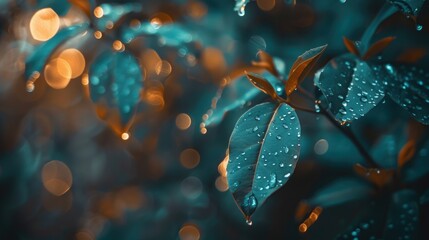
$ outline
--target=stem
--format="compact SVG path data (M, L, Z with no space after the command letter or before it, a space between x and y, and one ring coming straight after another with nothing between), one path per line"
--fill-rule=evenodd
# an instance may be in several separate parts
M370 24L364 33L361 39L361 53L365 53L368 49L369 47L370 41L372 37L378 28L379 25L385 20L391 16L398 11L398 8L396 7L392 4L388 2L386 2L380 10L376 16Z
M357 149L364 158L369 166L372 168L380 168L380 166L376 163L372 157L361 143L353 132L349 127L341 125L329 111L319 105L321 113L337 128L347 137L349 138L356 147ZM304 89L300 87L299 86L298 91L304 95L305 97L314 102L315 101L313 96L309 92ZM297 108L297 109L302 110L302 109ZM293 105L290 106L294 107Z

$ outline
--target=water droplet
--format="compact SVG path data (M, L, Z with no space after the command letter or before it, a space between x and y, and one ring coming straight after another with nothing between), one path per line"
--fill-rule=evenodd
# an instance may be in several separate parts
M256 197L252 194L254 193L248 193L248 195L244 198L242 203L241 204L241 209L242 209L244 214L250 219L250 217L254 212L256 209L258 205L258 203Z
M255 132L259 129L258 126L256 126L253 128L253 132Z
M276 138L279 140L281 140L282 137L279 135L278 134Z
M27 82L26 87L27 92L33 92L35 88L35 86L33 82L32 81L28 81L30 82Z
M423 28L423 26L419 24L416 26L416 30L419 31L421 31Z
M276 186L277 182L277 175L275 173L271 173L270 176L269 184L269 188L274 188Z
M246 219L246 224L250 226L254 223L252 221L249 217L249 219Z
M257 117L256 115L255 120L260 121L260 117L258 115Z
M363 96L359 99L364 103L366 103L368 101L367 97Z

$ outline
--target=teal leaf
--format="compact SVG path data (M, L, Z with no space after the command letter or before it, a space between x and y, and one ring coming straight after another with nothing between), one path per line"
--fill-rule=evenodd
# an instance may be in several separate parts
M355 56L350 54L346 54L331 60L324 68L319 77L315 79L315 83L320 89L327 100L327 103L331 111L339 121L350 121L358 119L362 117L378 104L384 98L384 92L380 82L375 78L371 68L366 62L362 61Z
M422 123L428 125L429 123L429 72L426 71L420 68L402 65L403 66L395 66L391 64L387 64L382 66L375 66L374 69L378 78L382 81L386 92L391 98L395 102L411 114L413 118Z
M52 8L59 16L63 16L66 15L71 6L69 2L66 0L38 0L37 3L38 8Z
M36 47L36 48L29 56L26 60L26 64L25 75L27 79L30 78L33 73L37 72L41 72L47 61L54 51L56 49L62 44L66 41L77 35L82 33L87 30L89 24L81 24L75 25L61 29L54 37Z
M429 189L425 189L427 190L421 194L420 198L419 202L420 200L420 205L424 205L429 203Z
M261 91L253 86L248 80L246 76L240 76L224 87L219 90L216 104L211 110L209 115L207 119L203 122L206 127L213 126L219 124L227 113L236 109L244 106L248 104L253 100L259 96L264 95ZM275 76L270 73L266 71L261 76L269 82L273 86L277 93L278 94L282 94L284 86Z
M121 38L123 42L129 43L137 37L142 36L157 36L161 45L172 46L178 46L183 45L190 42L194 40L192 34L186 29L182 25L174 23L175 24L165 24L165 25L146 22L137 26L125 27L121 30Z
M374 192L371 186L360 180L351 178L347 178L343 179L339 179L332 183L324 187L314 194L314 196L306 201L307 204L313 206L320 206L325 208L338 205L357 200L369 198Z
M419 216L419 210L418 197L416 193L412 190L404 189L393 194L391 202L388 211L386 225L384 233L383 239L420 239Z
M229 144L229 160L227 168L227 174L228 184L235 200L248 220L256 209L263 204L264 201L287 182L294 170L299 156L300 148L300 136L301 132L299 120L294 109L286 104L262 103L252 108L242 115L236 124L231 136Z
M419 14L422 7L426 0L389 0L389 2L399 9L401 12L408 16L412 16L416 17Z
M121 119L122 124L127 124L134 114L135 109L140 100L140 93L143 87L143 76L138 62L133 56L126 52L116 52L106 51L96 58L90 69L89 75L90 79L90 95L92 100L97 103L100 102L106 103L110 107L118 109Z

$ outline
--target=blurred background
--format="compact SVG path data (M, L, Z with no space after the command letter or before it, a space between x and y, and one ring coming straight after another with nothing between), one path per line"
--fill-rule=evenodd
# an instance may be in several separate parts
M213 105L222 98L222 89L238 70L251 65L261 49L274 57L279 70L285 76L297 57L305 51L318 46L330 44L315 70L321 68L329 59L347 52L343 44L343 36L358 40L386 0L297 0L295 4L281 0L259 0L248 3L244 15L234 11L236 1L200 0L130 1L0 0L0 239L7 239L329 239L352 235L342 235L365 223L359 215L376 212L385 218L390 192L345 204L341 199L356 192L342 191L357 186L371 186L353 173L353 164L365 162L352 143L322 117L299 112L303 133L302 153L294 174L285 186L269 198L253 217L253 226L248 226L229 192L224 172L218 166L224 158L231 132L238 117L251 106L265 99L262 94L252 101L241 101L240 96L246 90L238 88L224 96L231 102L239 101L239 107L209 126L201 123L214 112ZM408 114L387 100L363 118L355 122L352 128L377 160L387 167L407 140ZM415 22L399 13L383 23L374 37L397 36L395 40L383 54L386 60L406 59L427 69L429 59L427 55L429 36L429 8L426 4ZM422 148L408 172L406 185L420 195L428 186L428 148ZM328 203L321 214L316 207L317 222L304 229L299 227L312 210L302 210L304 201L319 197ZM429 224L428 204L419 207L414 236L429 239L429 233L422 226ZM106 74L118 84L105 91ZM120 87L128 83L126 93L118 93L113 89ZM304 84L308 88L314 86L309 78ZM366 222L378 221L375 215Z

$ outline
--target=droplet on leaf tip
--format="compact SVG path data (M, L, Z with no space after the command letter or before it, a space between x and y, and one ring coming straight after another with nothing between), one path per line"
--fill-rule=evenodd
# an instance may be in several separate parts
M128 140L130 136L129 133L125 132L121 134L121 138L125 141Z

